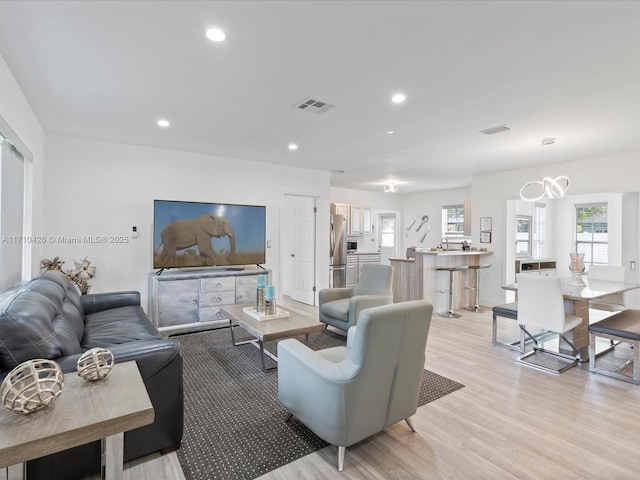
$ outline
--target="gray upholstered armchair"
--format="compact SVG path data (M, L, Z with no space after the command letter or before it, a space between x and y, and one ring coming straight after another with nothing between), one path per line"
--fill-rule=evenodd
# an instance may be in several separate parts
M422 300L392 304L368 309L361 312L357 327L352 327L348 333L347 346L314 351L295 339L284 340L278 343L279 370L278 375L280 402L295 416L321 438L338 447L338 470L342 472L346 448L404 419L415 432L409 418L416 413L424 366L426 344L433 308L430 303Z
M389 265L363 264L360 279L356 287L344 288L332 288L320 290L319 295L319 320L342 330L346 331L357 323L359 313L364 309L393 303L392 281L393 277L393 267Z

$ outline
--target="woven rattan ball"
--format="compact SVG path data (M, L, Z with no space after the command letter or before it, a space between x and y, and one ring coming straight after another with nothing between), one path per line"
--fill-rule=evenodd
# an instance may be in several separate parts
M100 347L91 349L86 352L78 359L77 366L78 375L88 381L96 381L105 378L112 368L114 363L114 357L111 351Z
M28 414L39 410L51 404L61 392L64 385L64 376L60 367L56 362L44 359L33 359L25 362L14 368L6 377L0 387L0 395L3 405L10 410L23 414Z

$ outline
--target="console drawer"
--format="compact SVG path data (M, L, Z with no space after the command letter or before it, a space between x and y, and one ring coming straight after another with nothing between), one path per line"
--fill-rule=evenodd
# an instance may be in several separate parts
M200 299L200 305L201 307L219 306L233 304L235 303L235 290L224 290L226 291L221 291L205 293L201 292Z
M221 306L209 306L205 307L201 307L199 312L200 316L199 321L203 322L228 319L227 315L221 310Z
M216 293L223 291L235 290L235 277L219 277L217 278L205 278L201 279L201 294Z

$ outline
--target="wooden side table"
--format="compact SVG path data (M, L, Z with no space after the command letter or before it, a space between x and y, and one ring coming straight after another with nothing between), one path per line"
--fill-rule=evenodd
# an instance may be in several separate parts
M27 461L101 439L103 451L102 477L111 480L121 480L123 476L123 458L124 432L152 423L154 419L154 410L135 361L130 361L115 365L106 378L96 382L88 382L79 377L76 372L65 374L65 385L61 394L51 406L35 413L24 416L0 406L0 468L22 464ZM15 471L24 469L20 467L11 467Z

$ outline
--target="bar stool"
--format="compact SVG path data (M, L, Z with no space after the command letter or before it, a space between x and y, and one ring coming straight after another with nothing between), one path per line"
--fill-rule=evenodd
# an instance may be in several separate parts
M463 316L454 312L452 307L453 303L454 277L454 272L461 271L468 271L469 267L465 265L464 266L442 267L437 267L435 271L445 271L449 272L448 308L448 312L439 312L438 315L442 317L451 318L459 318ZM441 293L446 293L447 291L440 290Z
M467 290L474 291L475 293L474 306L470 307L466 307L465 310L477 313L482 312L488 311L488 309L479 306L479 298L480 294L479 285L479 275L480 269L490 268L493 264L483 264L479 265L470 265L469 269L475 270L475 284L471 287L467 287Z

